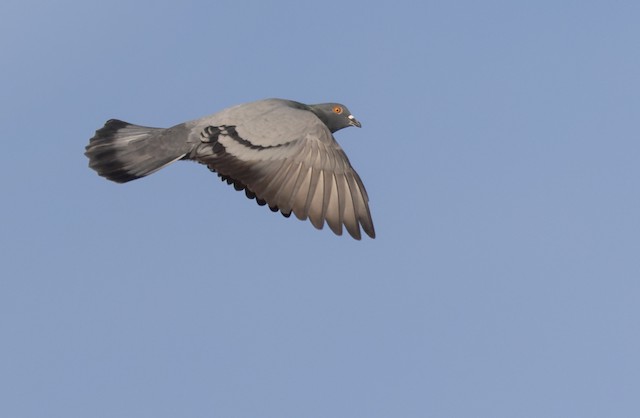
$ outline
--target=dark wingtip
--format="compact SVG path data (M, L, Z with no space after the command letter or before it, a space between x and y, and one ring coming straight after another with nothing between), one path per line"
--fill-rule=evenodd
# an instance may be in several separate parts
M366 234L372 239L374 239L376 238L376 234L373 225L366 227L363 224L363 229L364 229Z

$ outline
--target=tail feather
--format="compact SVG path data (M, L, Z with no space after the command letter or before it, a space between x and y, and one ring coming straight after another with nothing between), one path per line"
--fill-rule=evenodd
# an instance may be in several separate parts
M97 130L95 135L87 146L85 154L89 159L89 166L100 175L118 183L122 183L146 176L183 157L188 153L189 148L186 142L186 135L180 135L176 128L165 129L140 126L127 123L123 121L113 119L108 121L101 129Z

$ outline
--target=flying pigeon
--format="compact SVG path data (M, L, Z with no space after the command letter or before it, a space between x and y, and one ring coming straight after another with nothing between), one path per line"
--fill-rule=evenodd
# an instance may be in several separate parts
M334 234L341 235L344 227L354 239L361 239L361 227L370 238L376 237L368 204L368 196L363 183L332 134L345 127L361 125L343 104L327 103L309 105L285 99L267 99L231 107L209 116L179 124L166 129L138 126L119 120L111 119L91 138L84 154L89 158L89 166L101 176L118 183L123 183L146 176L178 160L193 160L205 165L238 191L244 190L247 197L288 217L293 213L301 220L309 219L316 228L322 229L326 222Z

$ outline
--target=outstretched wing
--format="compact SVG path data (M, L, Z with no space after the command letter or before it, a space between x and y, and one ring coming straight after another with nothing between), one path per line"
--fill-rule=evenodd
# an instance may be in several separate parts
M268 204L272 210L280 210L286 217L293 213L301 220L309 219L316 228L321 229L326 222L334 233L341 236L344 225L351 236L357 239L361 238L360 226L372 239L375 234L368 204L368 197L362 181L351 165L346 155L324 123L299 103L273 99L232 108L211 117L198 120L192 132L199 132L201 142L192 158L206 165L239 190L245 189L248 197L255 198L259 204Z

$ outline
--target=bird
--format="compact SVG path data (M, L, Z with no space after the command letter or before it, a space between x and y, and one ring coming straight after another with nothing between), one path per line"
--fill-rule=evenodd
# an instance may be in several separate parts
M315 228L322 229L326 223L335 235L342 235L344 227L353 239L362 239L361 228L371 239L376 237L369 206L369 199L364 184L333 135L336 131L353 126L360 128L361 124L342 103L305 104L291 100L272 98L232 106L211 115L189 121L167 128L158 128L136 125L116 119L109 119L103 127L97 130L85 148L85 154L89 160L89 167L105 178L118 183L124 183L147 176L179 160L190 160L205 165L221 179L259 204L288 217L293 213L300 220L309 220Z

